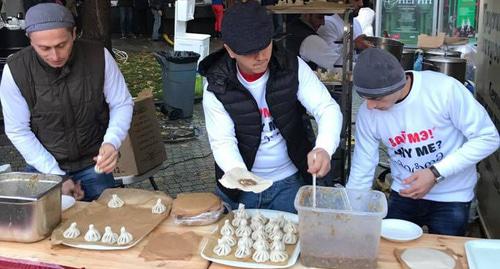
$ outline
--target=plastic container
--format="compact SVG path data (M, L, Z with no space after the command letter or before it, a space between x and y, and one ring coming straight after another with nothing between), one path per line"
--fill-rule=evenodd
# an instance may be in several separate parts
M169 114L169 118L173 120L179 118L190 118L193 114L193 110L195 86L197 66L197 62L200 55L197 53L189 51L161 51L153 54L161 65L163 70L162 74L164 103Z
M382 220L387 215L387 203L385 195L378 191L364 191L340 188L326 187L317 187L317 204L316 208L312 208L312 186L302 186L296 196L294 204L298 212L301 255L301 262L304 266L311 267L345 269L364 268L376 268Z

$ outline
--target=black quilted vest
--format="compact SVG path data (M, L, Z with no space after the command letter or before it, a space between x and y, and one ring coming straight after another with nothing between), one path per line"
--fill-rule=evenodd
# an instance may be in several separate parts
M104 55L104 47L100 44L83 41L75 41L71 57L64 67L55 69L46 64L37 54L31 46L20 51L8 59L8 64L14 79L28 105L31 115L30 122L32 131L44 147L55 157L61 169L71 172L80 170L94 164L92 158L97 155L109 122L109 109L103 93L105 64Z
M312 142L307 139L303 118L306 111L297 99L298 83L298 60L296 56L274 46L272 55L269 65L270 72L266 90L266 100L276 125L286 142L289 157L306 181L310 182L311 178L307 171L307 154L313 147ZM208 78L208 90L214 93L217 98L223 105L234 122L235 130L239 151L248 170L251 170L254 163L256 154L261 142L261 134L262 130L261 117L256 101L237 79L236 61L230 58L226 51L223 49L210 55L200 63L200 73ZM240 192L236 190L225 189L217 180L218 187L236 202ZM216 178L220 179L224 172L215 164L216 170Z

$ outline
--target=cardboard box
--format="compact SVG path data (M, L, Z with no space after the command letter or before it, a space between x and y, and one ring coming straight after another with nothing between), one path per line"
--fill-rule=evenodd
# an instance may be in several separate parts
M142 91L134 101L134 107L132 120L128 135L120 148L118 162L113 174L116 177L135 175L140 175L163 163L166 159L166 153L160 130L159 124L156 117L156 113L153 98L151 91Z

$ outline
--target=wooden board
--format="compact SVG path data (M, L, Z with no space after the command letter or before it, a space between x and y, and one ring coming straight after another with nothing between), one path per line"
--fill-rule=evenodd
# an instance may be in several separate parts
M64 246L56 246L52 247L48 239L43 240L35 243L26 243L0 242L0 256L9 258L29 260L52 263L80 268L104 269L115 268L155 268L184 269L188 268L197 269L203 269L208 268L209 262L198 255L194 256L191 260L165 261L155 261L147 262L142 258L139 255L151 236L161 233L170 232L182 233L192 231L200 235L204 236L209 234L216 229L216 224L205 226L179 226L174 223L173 217L170 217L159 225L150 235L133 247L127 250L109 251L95 251L78 249ZM63 221L88 204L81 202L77 202L75 206L69 209L63 213Z
M444 249L449 248L458 255L464 269L468 269L465 253L464 245L468 240L472 240L476 238L458 237L425 234L420 238L411 242L401 243L391 242L381 238L378 260L378 264L377 268L390 269L401 269L401 265L397 261L394 255L394 249L397 248L422 247L431 247ZM229 269L234 267L230 267L214 263L212 263L208 269ZM300 257L299 260L291 269L297 269L308 268L300 264Z

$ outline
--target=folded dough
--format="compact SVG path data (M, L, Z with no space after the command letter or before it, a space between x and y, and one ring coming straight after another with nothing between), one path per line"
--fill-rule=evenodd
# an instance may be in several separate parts
M252 249L253 241L249 236L244 236L238 240L238 247L243 246L244 246L250 249L251 247Z
M162 202L161 198L158 198L157 202L156 203L152 208L152 213L155 214L161 214L165 212L166 211L166 207Z
M281 240L283 237L283 233L280 228L280 227L276 225L276 226L273 227L273 231L269 234L269 238L272 240Z
M117 244L120 245L124 245L129 244L133 239L133 235L126 231L125 227L121 227L120 231L120 235L117 240Z
M223 226L220 230L221 235L225 235L232 236L235 232L234 228L233 227L229 222L229 220L225 220L225 222Z
M80 232L78 228L77 229L77 224L78 223L74 222L63 232L63 237L68 239L72 239L77 238L80 234Z
M260 193L269 188L273 183L272 181L263 179L255 175L244 168L237 167L227 171L219 181L224 187L231 189L239 189L248 192Z
M96 242L100 240L101 238L101 236L98 230L96 230L93 224L90 224L87 232L84 237L85 240L89 242Z
M245 258L250 256L251 254L251 249L245 246L238 246L238 247L235 253L235 257L238 258Z
M247 221L246 219L242 219L240 225L236 230L236 236L238 237L242 237L245 235L250 236L252 233L252 229L247 225Z
M232 235L223 235L221 239L227 243L228 245L232 247L232 246L236 245L236 241Z
M291 245L296 243L298 238L297 239L297 235L293 233L285 233L285 235L283 237L283 241L286 245L287 244Z
M119 208L123 206L124 205L124 201L123 200L119 198L117 194L112 194L112 198L111 199L108 203L108 207L111 208Z
M231 252L231 248L226 242L221 239L218 239L218 244L214 247L213 251L216 255L221 256L226 256Z
M267 239L267 234L264 229L264 226L260 226L257 230L252 233L251 238L254 240L262 239L265 240Z
M281 240L273 240L272 245L271 243L271 248L272 250L285 251L285 243Z
M288 255L286 251L274 250L272 250L270 254L270 260L273 262L283 262L287 260L288 259Z
M105 232L102 237L101 240L102 243L113 244L116 242L117 242L118 236L117 234L112 232L112 230L110 226L106 226L105 228Z
M269 256L269 252L265 249L257 249L252 256L252 259L257 262L260 263L262 263L268 261L270 257Z
M283 231L286 233L291 233L296 234L297 232L297 227L294 223L289 220L287 220L283 228Z

